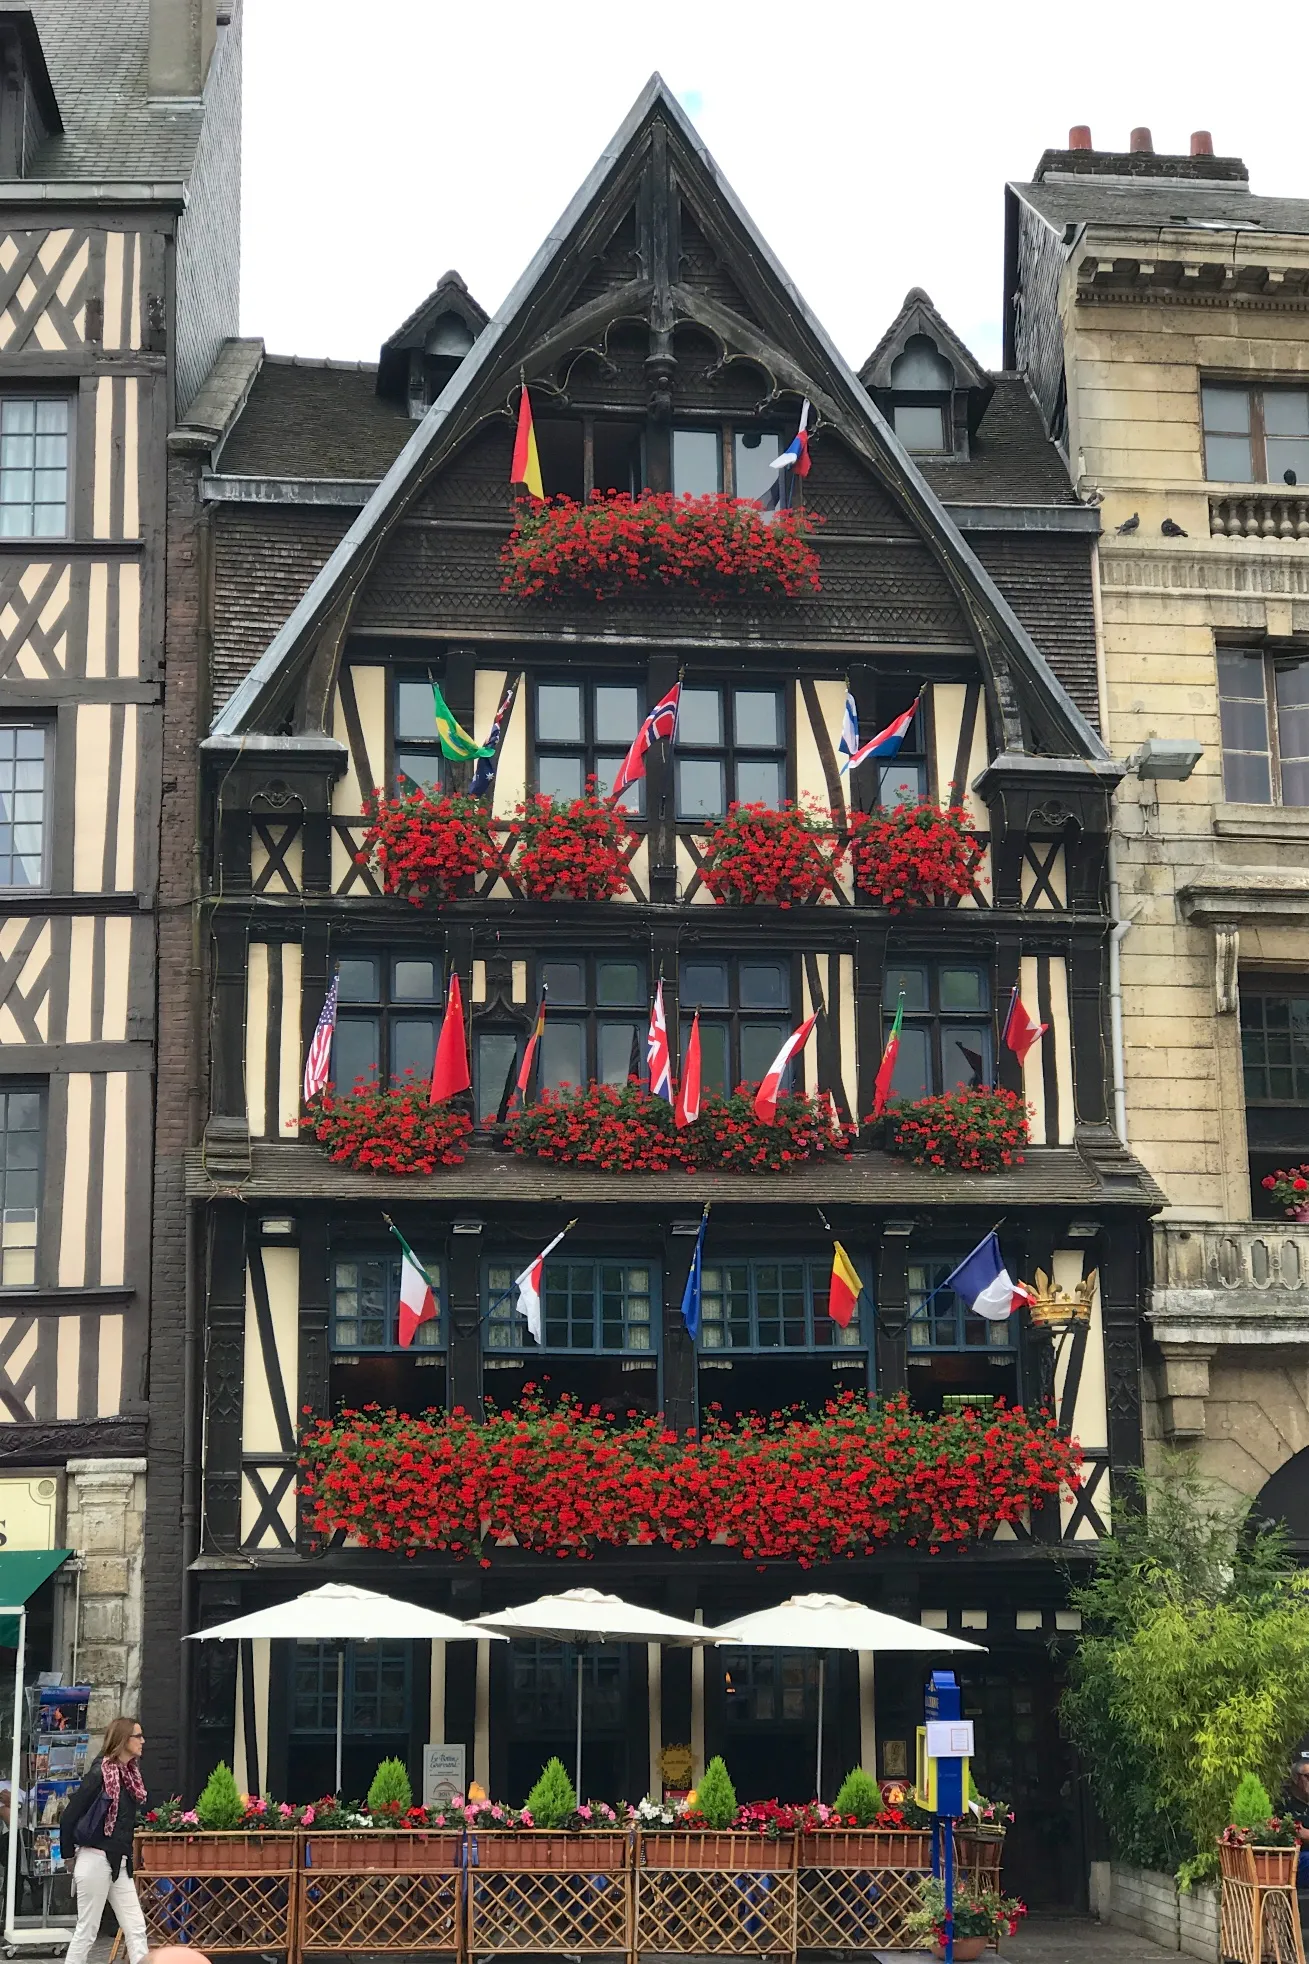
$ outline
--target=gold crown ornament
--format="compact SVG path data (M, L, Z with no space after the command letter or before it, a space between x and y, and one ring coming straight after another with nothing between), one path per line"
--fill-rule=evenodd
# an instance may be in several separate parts
M1042 1269L1037 1269L1027 1300L1028 1311L1032 1321L1056 1333L1062 1333L1077 1326L1089 1324L1099 1271L1093 1270L1078 1283L1073 1293L1064 1292Z

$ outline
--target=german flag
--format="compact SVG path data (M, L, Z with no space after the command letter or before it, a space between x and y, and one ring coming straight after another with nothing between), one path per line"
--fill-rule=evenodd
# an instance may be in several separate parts
M510 476L511 485L522 485L531 496L539 500L544 500L543 483L529 395L525 382L521 388L517 427Z

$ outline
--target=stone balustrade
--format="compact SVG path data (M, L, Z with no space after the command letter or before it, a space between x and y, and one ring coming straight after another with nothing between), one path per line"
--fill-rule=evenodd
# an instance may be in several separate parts
M1269 539L1280 542L1309 541L1309 492L1289 491L1285 493L1262 492L1229 496L1212 494L1209 499L1210 530L1213 537Z

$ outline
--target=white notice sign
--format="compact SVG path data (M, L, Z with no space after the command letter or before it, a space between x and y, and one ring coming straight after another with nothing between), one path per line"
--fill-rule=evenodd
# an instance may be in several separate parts
M448 1805L455 1796L465 1792L465 1746L461 1744L426 1743L423 1755L423 1806L430 1808Z
M974 1722L967 1720L949 1720L945 1721L928 1721L926 1725L926 1753L931 1758L949 1758L972 1757L975 1751L974 1734Z

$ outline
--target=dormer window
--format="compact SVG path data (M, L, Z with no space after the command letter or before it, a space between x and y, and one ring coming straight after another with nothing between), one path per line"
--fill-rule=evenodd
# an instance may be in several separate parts
M892 420L897 437L910 452L941 452L953 448L950 426L950 401L955 382L953 367L940 354L932 338L924 333L909 337L904 350L891 365L890 377Z

